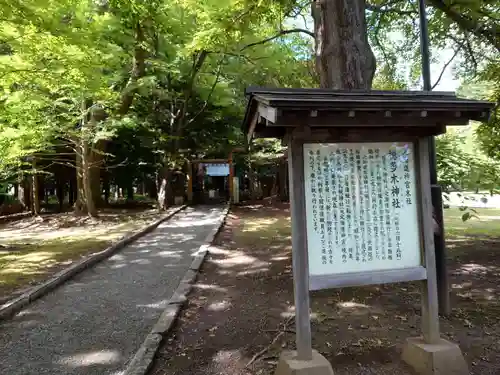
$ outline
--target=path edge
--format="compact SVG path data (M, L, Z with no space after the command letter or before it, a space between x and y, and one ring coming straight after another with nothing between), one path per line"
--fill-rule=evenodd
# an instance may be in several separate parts
M108 258L115 253L134 241L158 227L162 223L171 218L179 212L185 209L188 205L183 205L175 208L164 216L139 230L124 237L104 250L93 254L56 273L50 278L44 282L31 288L23 294L4 303L0 308L0 322L8 319L39 298L44 296L75 276L85 270Z
M213 231L209 233L204 242L196 253L190 266L181 280L169 301L168 305L162 313L154 326L141 345L139 349L131 360L122 375L147 375L152 366L157 352L173 327L178 317L197 278L200 269L209 252L209 249L222 229L225 225L227 217L230 211L231 205L227 204L219 218L219 222Z

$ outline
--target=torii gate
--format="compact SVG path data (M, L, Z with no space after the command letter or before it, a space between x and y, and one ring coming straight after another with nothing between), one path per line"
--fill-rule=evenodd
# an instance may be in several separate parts
M236 148L231 150L229 154L227 159L197 159L188 161L188 181L187 194L188 202L192 204L193 198L193 185L192 166L194 163L215 164L227 163L229 166L229 180L228 182L230 198L230 202L234 201L233 181L234 173L233 158L233 154L237 152L242 152L246 150L243 148Z

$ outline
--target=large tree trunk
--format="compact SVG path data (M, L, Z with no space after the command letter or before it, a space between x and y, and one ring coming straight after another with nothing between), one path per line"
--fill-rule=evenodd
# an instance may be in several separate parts
M288 161L286 160L281 160L279 168L279 192L280 198L282 202L287 202L289 201L288 192Z
M341 89L361 89L370 90L376 67L376 61L368 41L365 12L365 0L316 0L312 6L312 15L314 20L316 44L316 67L320 80L320 88Z
M173 198L172 175L172 169L168 167L163 167L159 174L158 189L158 200L157 198L158 205L159 210L166 210L169 206L173 204Z
M71 207L75 204L77 197L78 193L77 180L77 170L76 168L70 171L69 183L68 192L68 202L70 207Z
M104 203L105 205L109 205L109 201L111 193L110 179L109 172L107 171L105 171L103 178L103 183L104 199Z
M64 201L65 193L65 184L60 181L57 181L56 184L56 194L58 201L58 212L62 212L63 210Z
M121 115L126 114L132 105L137 88L136 85L138 80L145 75L145 62L147 55L147 50L145 47L145 36L143 27L140 21L138 21L135 26L135 39L134 54L132 64L132 71L128 82L122 93L120 106L118 112Z
M39 215L41 211L40 206L40 200L39 181L39 177L36 172L36 161L34 157L33 156L32 165L32 169L33 173L32 176L32 203L33 201L32 211L34 215Z
M252 166L251 165L248 171L249 187L250 199L253 201L257 200L259 192L258 189L258 183L256 174Z
M82 110L81 129L82 133L80 138L75 142L77 178L77 185L78 189L77 200L75 204L75 212L80 213L85 213L92 217L97 217L98 215L97 208L93 198L91 168L94 165L92 157L91 136L96 120L92 109L88 114L87 110L90 106L91 102L85 99L82 104Z
M134 188L132 180L128 181L125 187L127 197L126 198L127 202L131 202L134 201Z
M44 201L48 205L49 193L46 188L46 182L44 176L40 175L37 175L37 181L38 187L37 185L38 194L38 198L39 202L40 202Z
M86 205L86 211L89 216L93 217L97 217L98 215L97 209L95 204L94 199L92 188L92 181L91 170L92 166L91 163L92 159L91 154L92 153L91 148L87 141L83 140L82 153L82 175L83 189L85 197Z
M167 195L167 187L168 183L166 178L167 177L163 176L159 178L158 189L157 203L159 211L160 210L166 210L168 207L166 195Z
M19 180L19 185L18 194L17 196L19 201L25 210L31 210L31 181L26 174L21 174Z
M158 190L157 185L154 180L148 178L146 182L146 188L148 197L155 200L158 198Z
M83 171L82 152L82 148L79 144L76 148L76 198L74 206L75 213L82 214L86 212L86 200L83 179Z
M90 150L89 157L89 169L90 185L92 197L94 203L97 207L101 207L103 203L101 184L101 169L104 162L105 141L100 141Z

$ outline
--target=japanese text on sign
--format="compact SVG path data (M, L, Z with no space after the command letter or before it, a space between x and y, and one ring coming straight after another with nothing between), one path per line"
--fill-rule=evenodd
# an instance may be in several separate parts
M304 144L305 180L309 266L310 275L323 275L415 267L421 265L420 242L416 193L413 144L401 143L341 143L337 144Z

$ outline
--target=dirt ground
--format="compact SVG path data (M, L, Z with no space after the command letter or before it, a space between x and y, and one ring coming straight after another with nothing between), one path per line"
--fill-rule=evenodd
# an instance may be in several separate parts
M151 375L273 375L279 354L284 349L294 349L293 292L291 269L289 210L287 206L277 204L264 206L256 205L233 209L202 271L176 326L159 352ZM420 331L419 289L416 282L369 287L322 291L311 295L313 346L331 362L336 375L408 375L412 373L400 359L402 345L406 337L418 336ZM449 240L453 311L449 318L441 320L442 335L460 345L472 374L500 375L500 310L498 284L500 280L500 260L497 255L500 242L491 238L454 236Z
M103 250L129 233L141 228L159 217L158 211L149 209L107 209L102 211L96 220L85 216L76 216L71 213L48 214L37 217L30 217L6 223L0 225L0 305L10 299L22 293L31 287L47 279L52 275L75 262L93 253Z

